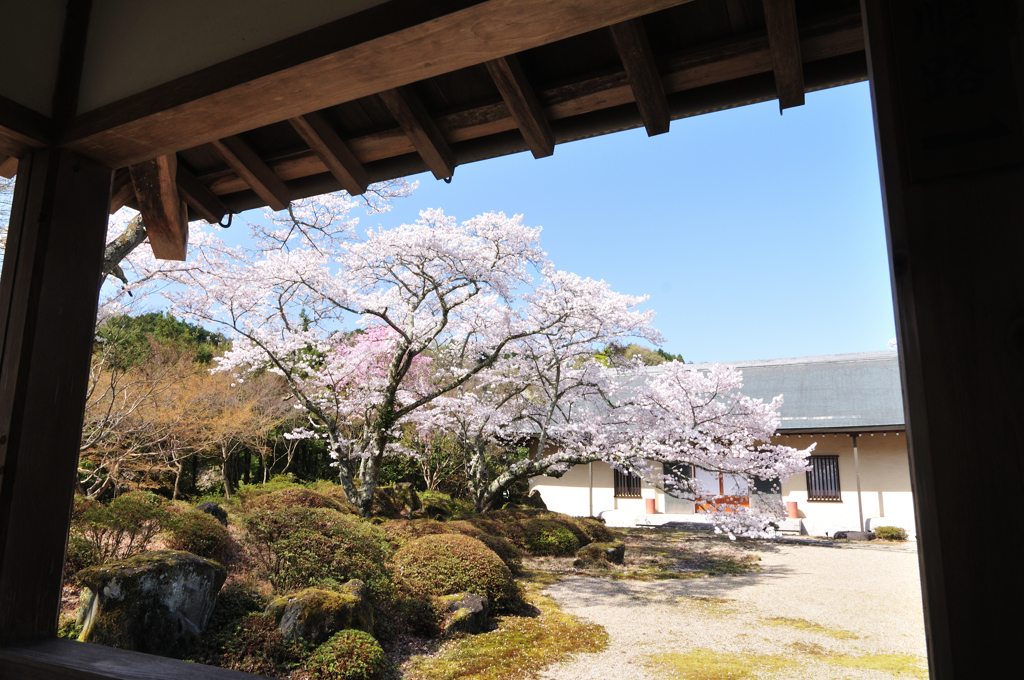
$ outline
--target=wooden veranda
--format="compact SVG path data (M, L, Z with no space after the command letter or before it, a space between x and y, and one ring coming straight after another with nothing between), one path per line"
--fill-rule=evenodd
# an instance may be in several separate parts
M373 182L426 171L449 180L460 165L521 151L548 157L562 143L643 126L650 136L667 132L673 120L777 98L781 109L803 105L806 92L871 79L915 497L931 674L939 680L982 677L1013 666L1022 593L1015 526L965 515L964 469L1002 471L984 513L999 520L1016 516L1022 495L1024 336L1024 203L1024 2L1020 0L616 0L246 0L135 2L128 0L4 0L0 7L0 175L17 177L0 293L0 678L241 678L244 674L55 639L61 581L108 214L125 205L141 210L155 253L170 260L187 257L187 220L217 221L262 204L279 210L298 198L341 189L359 195Z

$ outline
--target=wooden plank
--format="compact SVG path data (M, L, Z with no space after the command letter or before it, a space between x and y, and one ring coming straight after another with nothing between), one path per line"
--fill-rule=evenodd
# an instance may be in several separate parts
M80 115L73 120L60 141L65 145L119 167L191 147L304 114L557 41L683 3L690 0L608 0L588 4L584 12L575 0L442 0L425 4L418 0L395 0L195 73Z
M110 214L117 212L129 202L135 198L135 190L129 170L126 167L117 171L114 176L111 195Z
M1018 538L999 521L976 522L967 480L991 470L992 489L980 493L988 517L1018 517L1021 505L1024 394L1019 387L1024 379L1024 281L1021 277L1024 165L1004 162L1024 134L1020 113L1017 46L1006 39L1006 25L987 3L868 0L863 1L875 126L916 516L930 676L937 679L998 677L1019 664L1019 612L1022 599ZM970 86L955 78L935 78L933 65L961 63L964 54L971 54ZM929 175L924 181L914 178L917 165ZM921 22L924 12L937 21Z
M0 96L0 153L11 156L20 157L31 150L46 147L53 142L53 123L49 118L16 102Z
M286 209L290 202L290 193L287 187L248 144L245 140L238 136L234 136L215 141L213 145L227 163L246 183L254 191L273 209L278 211Z
M736 41L732 40L666 57L662 77L665 88L670 94L772 71L771 55L766 35ZM556 121L634 102L633 94L625 71L585 79L544 89L537 94L548 120ZM862 51L864 47L859 8L818 19L803 30L802 53L808 62ZM500 102L440 116L434 120L445 139L455 143L477 139L518 128L507 105ZM415 152L415 148L401 129L395 128L344 140L361 165ZM313 151L290 152L267 159L267 163L282 180L293 180L329 171L322 161ZM229 168L202 175L199 179L218 195L244 191L249 186Z
M803 64L800 48L800 38L797 23L795 0L763 0L764 11L779 101L780 113L783 109L804 105L805 99Z
M16 678L23 680L255 680L265 677L242 672L96 645L61 639L48 639L0 648L0 678Z
M12 178L17 174L18 158L0 156L0 176L10 180Z
M535 92L524 72L518 59L515 54L486 62L489 72L508 108L510 114L530 148L535 159L552 155L554 150L554 136Z
M657 65L650 47L645 28L639 18L610 26L614 43L624 66L638 108L649 136L665 133L669 131L670 121L668 103Z
M353 196L365 193L369 183L366 171L325 118L316 111L290 120L293 127L346 191Z
M20 162L0 283L0 583L0 646L56 634L64 556L77 466L107 224L112 170L71 152L52 149L28 153ZM1 671L0 677L23 677Z
M56 80L52 102L51 118L63 124L77 113L80 86L92 0L67 0Z
M177 166L176 182L179 194L189 206L193 208L203 219L212 224L219 223L228 212L222 201L207 187L199 181L179 162Z
M449 178L453 175L455 167L454 155L417 95L410 88L404 87L400 89L388 90L378 94L414 146L421 157L436 178L441 179Z
M136 196L154 255L159 259L185 261L187 252L188 231L187 212L177 190L177 158L174 153L144 163L133 165L129 169Z

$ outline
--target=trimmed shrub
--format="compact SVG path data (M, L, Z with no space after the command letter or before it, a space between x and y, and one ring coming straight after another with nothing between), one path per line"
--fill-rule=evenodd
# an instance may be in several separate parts
M881 526L873 529L876 538L885 540L900 541L906 541L909 537L908 533L904 528L893 526Z
M574 517L569 520L576 526L587 536L589 542L596 542L603 543L618 541L618 535L604 524L602 520L591 517Z
M73 575L82 569L99 564L99 550L93 541L73 530L69 535L65 563L65 581L68 582Z
M365 632L353 630L342 630L316 649L303 665L311 680L376 680L382 676L387 668L387 661L383 650L375 639Z
M170 527L167 537L168 547L223 562L230 561L233 551L233 542L227 529L213 516L199 510L191 510L176 516L169 521Z
M577 550L574 566L583 568L590 567L604 568L612 564L624 564L625 544L621 542L592 543Z
M259 494L251 494L244 505L248 511L260 511L279 510L289 508L325 508L337 511L342 511L342 505L335 500L318 492L302 487L295 487Z
M294 590L310 587L337 587L352 579L362 580L376 598L391 592L391 576L386 564L392 552L387 536L377 527L358 517L322 508L288 508L277 510L260 512L245 518L244 522L257 560L262 563L271 582L279 589Z
M446 533L452 533L447 523L429 519L405 520L389 520L380 525L382 530L395 547L399 548L412 541L427 535Z
M478 539L457 534L434 534L415 540L399 550L394 557L396 576L414 593L430 596L438 596L468 592L486 597L499 610L506 609L518 599L518 589L510 571L498 555Z
M573 555L580 547L580 542L576 535L561 523L545 519L535 519L524 520L523 525L527 550L534 556L562 556Z
M127 558L144 551L149 543L167 524L170 514L164 506L164 500L155 494L141 491L134 491L117 497L107 504L88 500L76 501L72 516L72 528L93 543L97 552L96 559L99 564Z
M578 519L567 515L552 513L543 515L530 521L535 521L540 520L550 522L559 526L570 532L576 539L580 547L591 542L591 540L586 532L579 526Z
M434 520L439 516L444 519L464 515L471 515L474 511L473 503L465 500L453 498L447 494L437 491L426 490L419 493L425 514Z
M522 551L506 539L498 536L482 535L477 538L489 548L496 553L509 569L512 574L520 574L522 571Z

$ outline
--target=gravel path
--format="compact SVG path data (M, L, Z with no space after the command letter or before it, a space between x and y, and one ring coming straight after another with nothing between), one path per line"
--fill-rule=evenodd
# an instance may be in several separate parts
M645 582L576 577L565 578L546 590L564 610L604 626L612 639L608 650L596 655L582 655L569 662L549 668L542 677L551 680L663 679L684 676L652 665L651 656L667 652L686 652L698 647L733 654L773 655L774 669L753 672L755 676L794 678L868 678L913 677L913 672L900 674L840 666L834 660L877 654L904 654L919 657L921 666L927 668L917 555L912 548L887 549L875 546L832 548L797 541L759 545L762 571L740 576ZM823 628L808 629L810 623Z

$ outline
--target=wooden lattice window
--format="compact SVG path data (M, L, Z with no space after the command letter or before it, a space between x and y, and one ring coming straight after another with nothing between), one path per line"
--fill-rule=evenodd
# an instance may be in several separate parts
M618 470L614 470L615 498L641 498L641 479L638 475L628 472L622 472Z
M808 501L831 501L836 502L841 501L841 494L838 459L838 455L821 455L819 456L810 456L807 461L812 468L806 473L808 496Z

